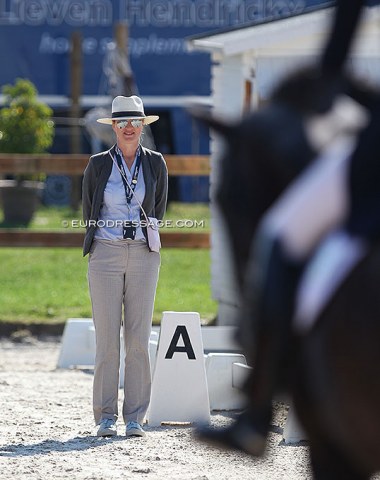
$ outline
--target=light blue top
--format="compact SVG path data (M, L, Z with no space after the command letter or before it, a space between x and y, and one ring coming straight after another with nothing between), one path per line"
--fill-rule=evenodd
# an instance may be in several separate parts
M121 222L127 220L131 220L140 226L140 207L136 199L136 195L142 205L145 195L145 185L142 164L140 166L136 187L132 196L130 204L128 206L125 191L120 171L115 163L113 163L112 170L104 191L103 201L97 223L98 226L95 232L95 238L99 239L118 240L123 240L123 230ZM131 185L137 158L136 156L130 170L128 168L120 150L118 148L118 153L122 159L124 168L128 182ZM138 225L135 240L145 240L141 227Z

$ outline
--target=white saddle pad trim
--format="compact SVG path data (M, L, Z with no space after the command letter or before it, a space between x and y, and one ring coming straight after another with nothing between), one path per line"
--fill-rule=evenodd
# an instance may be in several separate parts
M296 297L296 307L294 319L294 330L299 333L304 333L312 327L323 309L327 304L357 263L363 258L367 250L365 242L361 239L350 237L345 232L337 231L328 235L318 248L309 263L300 281Z
M338 139L297 178L269 210L265 216L259 231L271 238L280 238L286 252L291 258L303 260L309 256L322 238L330 231L340 225L347 216L349 205L347 178L350 158L355 147L355 139L351 136L345 136Z

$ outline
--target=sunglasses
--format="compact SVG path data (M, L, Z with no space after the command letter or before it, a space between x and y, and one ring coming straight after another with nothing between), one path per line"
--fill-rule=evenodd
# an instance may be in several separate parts
M141 119L133 119L131 120L120 120L116 121L116 124L119 129L123 129L130 123L132 127L137 128L141 127L143 124L143 120Z

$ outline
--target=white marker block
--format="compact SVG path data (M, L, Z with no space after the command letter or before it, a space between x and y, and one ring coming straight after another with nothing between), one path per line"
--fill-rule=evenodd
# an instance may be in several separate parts
M243 386L249 375L251 370L252 370L252 367L248 366L246 363L245 356L244 359L245 363L241 363L237 362L232 365L232 386L235 388L242 390Z
M89 331L94 329L92 319L80 319L72 318L67 320L62 337L59 358L57 364L57 368L69 368L75 366L93 366L95 359L95 347L91 336L89 336Z
M199 314L195 312L163 312L155 368L153 376L151 400L147 416L149 425L158 426L163 422L209 423L210 419L209 401Z
M286 422L283 431L283 439L286 444L292 444L297 443L304 440L307 440L307 437L301 425L300 424L295 412L292 404L291 403L288 413Z
M210 410L234 410L242 408L244 404L244 399L240 390L234 387L233 380L233 368L234 364L246 364L245 356L241 354L223 353L209 353L206 358L206 370L208 385L210 406Z

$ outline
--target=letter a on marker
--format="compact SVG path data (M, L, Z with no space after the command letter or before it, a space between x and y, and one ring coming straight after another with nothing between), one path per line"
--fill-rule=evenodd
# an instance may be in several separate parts
M192 360L196 359L195 355L186 326L182 325L178 325L175 331L169 347L164 359L171 359L175 352L183 352L187 353L188 359ZM182 336L184 346L177 346L180 336Z

